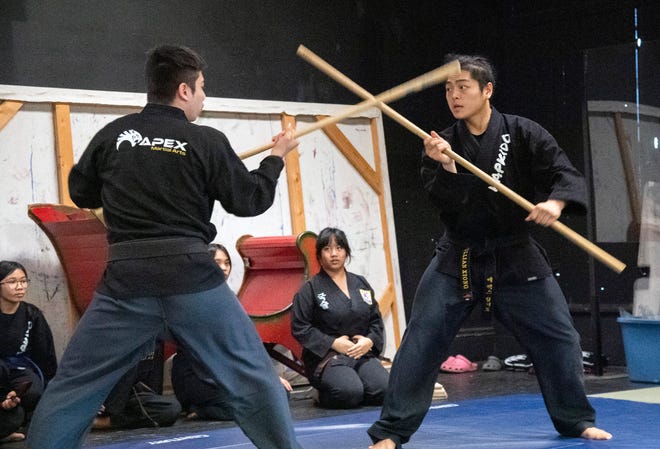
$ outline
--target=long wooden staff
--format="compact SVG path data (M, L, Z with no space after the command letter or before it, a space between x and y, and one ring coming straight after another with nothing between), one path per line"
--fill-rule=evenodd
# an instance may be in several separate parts
M457 60L444 65L375 96L370 95L368 99L358 104L345 109L337 115L325 118L295 133L295 137L297 138L327 126L338 122L346 118L377 105L396 100L434 85L440 84L453 74L460 74L460 65ZM242 159L255 155L273 147L274 143L271 142L238 155Z
M622 262L559 221L555 221L550 227L568 239L614 271L621 273L627 266ZM301 45L296 52L299 56L362 98L376 100L374 96L344 75L310 50ZM443 151L459 164L496 189L514 202L529 212L534 208L533 204L506 186L500 183L483 171L462 157L450 150ZM377 101L376 106L393 119L406 128L423 139L431 136L404 117L386 104Z

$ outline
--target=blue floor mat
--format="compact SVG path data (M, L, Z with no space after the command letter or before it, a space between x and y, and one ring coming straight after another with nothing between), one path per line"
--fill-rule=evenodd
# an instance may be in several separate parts
M556 449L564 448L598 449L660 449L660 429L657 424L660 414L660 404L653 404L602 398L590 398L591 402L598 414L598 426L614 434L614 439L607 441L590 441L579 438L565 438L558 435L552 426L540 395L515 395L450 403L440 403L433 405L420 429L404 447L410 449ZM371 443L366 433L367 428L378 418L378 411L371 410L367 412L356 412L325 418L295 422L296 433L301 444L306 449L366 449ZM236 426L204 432L188 433L174 437L117 443L94 447L106 449L145 449L150 448L175 449L200 449L255 448Z

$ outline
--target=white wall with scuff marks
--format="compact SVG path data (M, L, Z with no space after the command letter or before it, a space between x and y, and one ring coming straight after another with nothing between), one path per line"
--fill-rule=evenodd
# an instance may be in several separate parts
M1 193L0 246L0 259L18 261L25 266L32 281L29 287L27 300L42 308L53 331L58 354L62 352L72 324L69 320L68 292L65 277L56 254L47 236L27 217L27 205L31 203L48 202L58 202L57 178L53 131L53 120L50 104L24 104L20 112L7 124L0 134Z
M24 105L0 133L0 162L2 169L0 236L0 259L19 261L25 265L32 280L27 299L43 310L53 330L58 356L62 352L76 323L71 314L66 280L55 251L47 237L27 215L27 205L34 203L59 203L51 102L70 103L74 161L79 158L92 136L105 124L118 117L140 110L145 100L143 94L55 89L0 85L0 100L25 101ZM320 130L302 137L299 149L304 206L307 229L317 232L324 226L338 226L346 232L354 254L348 270L367 276L378 297L383 294L389 282L385 260L386 250L391 254L400 334L404 329L404 316L393 218L381 117L378 109L371 109L337 125L372 168L376 169L370 119L377 118L377 137L387 224L382 227L379 197ZM315 115L335 115L347 106L208 98L203 116L196 123L214 127L224 132L238 155L262 145L281 129L280 113L296 116L299 130L313 123ZM236 292L242 282L243 266L234 246L237 239L246 234L257 236L288 235L292 233L286 175L282 171L273 207L258 217L242 218L227 214L217 202L212 219L218 231L216 241L225 244L230 250L234 266L228 283ZM392 358L396 349L392 313L385 317L387 337L385 356ZM249 169L257 167L266 152L243 160ZM384 233L389 233L389 249L384 246Z

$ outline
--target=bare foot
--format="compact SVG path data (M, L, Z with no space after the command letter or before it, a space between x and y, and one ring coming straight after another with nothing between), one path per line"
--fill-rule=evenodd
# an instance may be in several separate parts
M111 429L111 420L109 416L98 416L93 419L92 429L95 430L106 430Z
M17 432L14 432L7 436L1 439L0 438L0 443L9 442L13 442L22 441L26 439L25 434Z
M388 439L381 440L376 443L373 445L369 446L369 449L394 449L396 448L396 444L393 440L388 438Z
M604 430L600 429L596 427L589 427L582 432L581 437L586 439L599 440L608 440L612 438L612 434Z

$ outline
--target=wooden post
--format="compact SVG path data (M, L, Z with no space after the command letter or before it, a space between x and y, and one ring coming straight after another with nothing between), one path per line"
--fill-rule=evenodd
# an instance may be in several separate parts
M70 115L70 104L54 103L53 106L54 132L57 167L59 194L59 203L72 206L74 205L69 195L68 182L68 177L73 165L73 156L72 139Z
M375 170L368 163L336 124L332 124L324 127L323 131L359 174L378 196L382 232L388 282L384 292L378 300L380 310L383 317L392 312L395 345L398 347L401 338L399 329L398 314L396 304L396 295L394 287L394 271L392 265L392 257L390 251L387 211L385 201L378 138L376 119L371 119L370 124ZM317 120L323 120L324 116L316 116Z
M401 341L401 337L399 329L398 311L396 303L396 296L394 286L394 272L393 268L388 223L387 210L382 186L383 180L381 165L382 164L379 145L377 123L376 119L371 119L371 130L373 145L375 170L381 186L381 191L378 196L381 216L381 226L383 233L383 243L385 248L386 268L390 282L386 291L387 297L385 298L385 293L383 299L387 298L392 315L395 344L397 349Z
M285 158L285 165L288 190L292 235L298 235L306 230L306 224L304 207L303 192L300 165L300 160L298 148L297 148L287 154ZM288 124L295 125L295 117L287 114L282 114L282 125L285 130Z
M371 168L369 164L362 156L349 140L336 125L330 125L323 128L324 132L358 172L361 176L379 196L382 194L381 180L376 171ZM321 120L325 117L317 116L317 120Z

